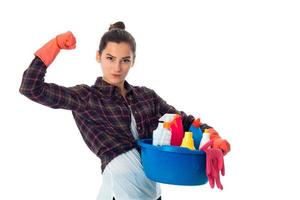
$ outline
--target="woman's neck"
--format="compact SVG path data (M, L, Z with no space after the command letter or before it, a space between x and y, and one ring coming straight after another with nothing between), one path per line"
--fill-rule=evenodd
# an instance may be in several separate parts
M123 81L119 84L113 84L109 82L111 81L105 80L107 79L103 77L104 80L110 84L117 86L120 90L122 96L126 99L125 97L126 95L126 90L124 86L125 79L124 81Z

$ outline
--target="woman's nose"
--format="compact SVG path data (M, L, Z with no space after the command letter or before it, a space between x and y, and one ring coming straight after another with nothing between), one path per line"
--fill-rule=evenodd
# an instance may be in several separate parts
M117 72L121 71L122 65L121 64L123 63L119 62L117 62L117 61L113 63L113 71Z

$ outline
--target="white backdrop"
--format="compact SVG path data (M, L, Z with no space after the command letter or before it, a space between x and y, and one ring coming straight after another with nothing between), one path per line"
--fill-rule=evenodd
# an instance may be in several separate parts
M1 59L0 63L1 99L0 163L0 199L6 200L27 199L62 199L87 199L91 200L95 199L101 184L100 161L88 148L83 141L70 111L50 108L37 104L23 96L18 92L23 72L30 63L36 50L57 34L71 30L77 38L77 48L72 51L62 51L47 71L45 81L67 86L83 83L91 85L101 73L100 65L95 61L95 54L101 37L111 23L121 20L125 22L127 30L133 34L137 42L137 59L127 78L132 85L143 85L153 89L170 104L181 110L200 118L218 131L222 137L228 139L232 146L232 151L225 157L226 175L221 178L225 190L211 189L209 185L188 187L162 184L162 198L166 200L179 199L243 199L274 198L299 199L298 187L299 175L299 124L300 102L299 85L300 21L300 7L297 1L256 0L248 1L133 1L66 1L61 0L37 1L14 1L0 2L1 35L0 40Z

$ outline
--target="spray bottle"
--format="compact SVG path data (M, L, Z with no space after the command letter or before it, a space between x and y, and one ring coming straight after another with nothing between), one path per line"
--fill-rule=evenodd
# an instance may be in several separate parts
M180 115L178 114L176 114L171 122L171 126L170 127L172 135L171 140L171 145L174 146L180 146L182 142L184 135L184 130L182 122L182 119Z

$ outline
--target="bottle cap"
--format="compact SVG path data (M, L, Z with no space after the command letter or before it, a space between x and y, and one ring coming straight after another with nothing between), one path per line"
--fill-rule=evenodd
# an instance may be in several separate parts
M199 128L201 123L200 120L200 118L196 118L198 119L194 120L192 124L194 125L192 126L196 126L194 127Z
M164 122L163 124L163 128L168 128L169 130L170 126L170 122Z

